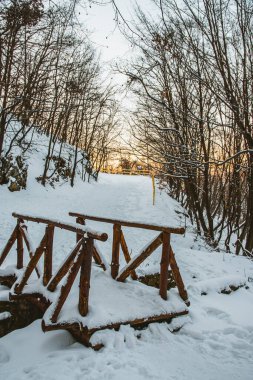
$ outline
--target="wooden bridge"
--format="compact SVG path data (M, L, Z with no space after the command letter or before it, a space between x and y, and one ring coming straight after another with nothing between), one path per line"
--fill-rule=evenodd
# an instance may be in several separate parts
M175 317L188 313L189 301L170 241L171 234L181 234L185 232L184 228L177 228L104 218L70 212L70 216L75 218L76 223L64 223L54 220L13 213L13 217L17 219L17 224L4 248L0 256L0 284L12 289L8 292L8 299L3 300L0 289L0 312L6 307L18 314L20 305L26 305L27 314L27 321L22 321L24 325L39 317L43 317L42 322L42 331L64 329L68 331L80 342L89 347L91 335L98 330L116 328L123 324L128 324L141 327L149 323L157 321L168 321ZM140 282L136 269L162 244L159 292L154 288ZM56 228L72 232L76 235L76 241L73 248L57 270L53 270L53 250L54 232ZM130 256L122 227L140 228L159 232L157 237L150 242L141 252L133 257ZM85 225L87 220L111 224L113 233L112 253L111 266L107 263L97 245L97 241L105 242L108 238L107 234L92 230ZM45 232L37 248L33 249L28 229L27 222L45 224ZM7 257L11 252L16 241L17 248L15 266L2 268ZM11 331L15 326L11 328L11 322L16 317L9 312L7 320L0 321L0 335L2 330L1 323L6 325L6 332ZM169 266L178 289L171 289L167 292L168 284ZM119 264L120 249L121 247L126 263L122 269ZM38 262L44 256L43 270L39 269ZM25 246L28 254L24 254ZM92 258L96 265L92 265Z
M102 168L101 171L102 173L113 174L131 175L135 175L150 176L154 175L154 171L153 170L143 169L138 169L132 168L128 169L124 169L117 167L115 168Z

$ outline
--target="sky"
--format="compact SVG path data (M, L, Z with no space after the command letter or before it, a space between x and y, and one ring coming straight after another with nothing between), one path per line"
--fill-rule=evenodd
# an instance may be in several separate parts
M92 4L82 8L80 18L91 34L90 38L95 47L100 51L102 60L108 64L112 64L121 60L127 59L131 57L133 53L133 49L130 44L121 33L115 21L115 13L112 4L109 3L104 6ZM124 18L130 26L135 17L135 6L138 5L146 12L154 14L156 10L156 8L152 0L114 0L117 6ZM122 19L118 21L122 23Z
M90 32L90 40L101 56L101 62L106 76L112 83L117 85L120 89L118 92L117 98L121 105L121 113L124 121L124 114L129 110L134 108L135 104L132 94L126 91L125 84L127 79L124 75L116 73L113 69L116 63L119 63L132 57L134 53L134 49L120 31L115 20L115 13L112 4L109 3L104 6L92 4L79 9L80 15L80 20ZM151 14L155 12L155 8L151 0L115 0L120 11L129 25L134 18L134 9L136 3L143 9ZM121 135L122 140L124 146L125 141L129 139L125 122L122 123L125 125L123 135ZM86 4L89 2L86 0Z
M85 10L84 8L82 14L82 19L84 23L91 32L91 40L97 49L100 50L102 60L108 63L112 63L114 61L131 55L131 46L121 33L118 28L115 22L115 14L111 3L103 6L95 5L93 4ZM127 15L128 19L130 15L130 9L133 8L133 1L129 0L118 0L117 2L123 13Z

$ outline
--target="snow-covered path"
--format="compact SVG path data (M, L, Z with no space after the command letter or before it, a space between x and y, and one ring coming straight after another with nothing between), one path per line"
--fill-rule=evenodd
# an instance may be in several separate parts
M71 379L119 379L202 380L252 380L253 374L253 282L247 282L248 289L242 288L228 295L218 293L230 282L239 283L253 277L253 263L244 258L208 250L201 239L196 240L190 225L185 236L174 236L172 242L179 265L190 296L191 304L189 317L174 320L171 325L164 323L151 325L145 330L137 332L128 326L122 327L119 332L110 331L104 332L101 338L105 344L105 348L97 352L77 344L67 332L52 332L43 334L40 328L40 321L35 322L27 328L16 331L0 339L0 380L8 379L64 380ZM11 211L17 211L67 220L72 220L68 216L68 211L76 211L95 215L170 225L185 225L185 220L180 206L157 188L156 205L152 207L152 187L150 178L131 176L101 175L98 183L83 184L80 180L72 190L67 183L55 189L42 187L30 178L28 190L17 193L10 193L4 187L0 187L0 250L6 241L15 223L11 217ZM153 232L148 231L125 229L125 236L133 255L154 236ZM73 244L75 238L71 234L58 232L56 237L55 248L55 266L59 263ZM107 243L101 243L100 248L109 260L111 250L111 225L94 223L89 225L110 234L110 238ZM159 265L159 251L149 259L149 266L145 265L141 268L147 272L157 271ZM41 225L30 225L30 229L35 243L39 241L42 230ZM178 325L183 326L179 332L171 334L170 329Z

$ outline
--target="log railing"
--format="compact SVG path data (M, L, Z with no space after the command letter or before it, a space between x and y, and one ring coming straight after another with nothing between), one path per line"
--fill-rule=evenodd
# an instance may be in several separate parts
M69 215L76 218L76 222L85 225L85 221L88 220L104 223L108 223L113 225L113 239L112 248L111 271L111 276L116 280L121 282L126 280L129 275L136 280L137 276L135 271L140 264L145 260L162 244L162 252L160 266L160 288L159 293L162 298L166 300L167 298L168 276L168 270L170 266L181 297L187 305L189 304L188 297L180 272L176 262L175 256L170 243L171 234L185 234L185 229L181 227L177 228L173 227L147 224L106 218L70 212ZM158 236L153 240L137 255L131 259L129 252L121 226L136 228L146 229L160 232ZM124 255L127 265L119 272L119 264L120 246Z
M88 302L90 282L91 264L92 258L105 269L103 262L98 252L94 247L94 240L106 241L108 237L107 234L94 231L85 227L80 227L70 223L63 223L55 220L13 213L12 215L17 219L17 224L2 252L0 256L0 266L2 265L16 240L17 243L17 269L25 269L15 282L13 299L18 296L21 296L24 289L33 271L36 271L38 278L42 277L43 284L50 292L54 291L61 280L67 275L66 281L61 287L55 309L51 319L55 322L77 275L80 269L79 298L79 312L84 317L88 312ZM54 231L56 227L65 230L73 232L78 236L78 241L76 245L55 275L53 276L52 260L53 256L53 247ZM45 232L36 250L33 250L26 222L27 221L46 224ZM24 242L26 246L30 257L28 264L24 268ZM42 276L37 267L39 261L44 253L44 267Z
M56 290L59 284L58 294L54 301L54 305L50 317L51 323L56 324L61 310L68 296L72 286L79 272L79 285L78 308L81 316L86 316L88 312L88 306L92 256L96 263L106 270L107 264L103 259L96 244L96 240L106 241L108 237L106 233L100 233L89 228L85 224L86 219L105 223L113 224L113 235L111 269L111 276L115 281L124 282L130 275L134 281L138 279L136 271L139 265L151 255L162 244L162 251L160 267L160 284L159 294L163 299L167 300L168 272L170 266L181 297L188 306L188 297L171 245L171 234L181 234L185 232L184 228L178 228L104 218L76 213L70 213L69 215L75 217L77 223L65 223L55 220L13 213L13 217L17 219L17 224L0 256L0 267L6 258L15 242L17 243L17 254L16 265L17 269L24 269L14 281L14 293L10 296L14 299L18 297L35 297L38 303L37 293L27 294L29 287L25 288L31 275L35 271L45 287L48 291L47 296ZM53 274L53 248L54 234L56 227L76 234L76 244L57 271ZM138 255L131 258L122 227L140 228L159 232L158 236L149 243ZM37 248L33 249L26 222L33 222L45 224L45 232ZM123 268L119 268L120 247L122 250L126 263ZM24 247L26 247L30 258L28 264L24 267ZM39 261L44 254L44 264L42 274L37 266ZM51 301L47 300L47 306Z

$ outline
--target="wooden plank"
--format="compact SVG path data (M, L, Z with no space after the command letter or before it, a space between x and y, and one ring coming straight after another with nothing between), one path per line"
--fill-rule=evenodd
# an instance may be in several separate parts
M184 234L185 232L185 228L179 227L174 227L162 226L132 222L127 221L123 220L110 219L108 218L100 217L88 215L78 213L70 212L69 215L75 217L79 217L90 220L97 221L105 223L117 224L122 226L139 228L157 231L161 231L169 233L180 234Z
M83 326L82 323L73 322L73 323L70 322L50 324L46 324L44 320L42 320L42 328L44 332L52 331L57 330L66 330L70 332L78 341L86 346L91 347L89 340L92 334L98 331L109 329L113 329L118 330L121 325L129 325L135 327L144 327L151 323L158 322L162 322L169 321L174 318L188 314L188 309L183 311L170 313L158 315L148 316L134 320L120 321L116 323L104 325L94 328L88 329L87 326ZM81 332L77 338L76 331Z
M11 249L17 238L17 231L19 227L17 226L16 226L13 231L8 241L3 249L1 253L0 260L0 266L2 265L9 252Z
M80 228L74 226L70 224L57 222L53 220L39 217L35 217L27 215L23 215L15 213L12 213L12 216L16 218L23 219L27 221L29 221L46 224L49 225L69 231L77 233L83 236L88 235L86 236L96 240L106 241L108 239L108 235L105 233L101 233L94 231L86 231Z
M32 272L35 268L39 260L45 249L46 245L46 235L44 235L41 241L39 246L36 250L34 256L33 256L28 264L28 265L21 278L19 283L16 283L14 290L14 291L16 294L20 294L21 293L29 278Z
M67 298L75 279L82 263L83 256L83 252L81 250L76 257L70 268L66 281L66 283L62 286L60 291L60 295L57 301L56 306L52 315L50 319L52 323L56 323L57 321L58 316L63 306L63 305Z
M90 281L91 269L93 250L94 247L93 240L89 238L87 242L83 244L82 251L83 258L82 259L80 278L79 293L79 302L78 307L79 311L82 316L86 316L88 312L88 305L89 295Z
M113 237L112 252L111 271L111 275L114 279L118 276L119 268L119 260L120 246L121 226L118 224L114 224L113 227Z
M43 285L46 286L50 280L52 276L52 264L53 246L54 230L54 226L50 225L49 224L46 228L46 248L44 258L44 266L43 281Z
M83 243L84 239L80 239L82 240L79 240L74 248L64 262L52 279L50 281L47 287L48 290L52 292L54 291L59 283L62 279L67 273L68 272L70 267L73 262Z
M117 281L124 281L131 273L134 270L149 256L162 244L162 233L161 233L140 253L137 257L133 258L130 262L121 272L117 277Z
M160 289L159 293L161 297L165 300L167 300L167 296L168 278L169 255L170 239L170 234L163 232L163 242L161 259L160 266Z
M120 321L117 323L110 324L94 328L88 330L90 335L91 334L95 332L106 329L118 329L121 325L140 326L145 326L149 324L150 323L166 321L176 317L188 314L188 310L183 310L185 311L178 312L166 313L158 315L149 316L145 316L145 317L132 320L123 321Z
M170 256L169 261L173 275L179 291L180 297L183 299L187 306L191 305L190 304L190 302L188 298L188 294L186 290L176 261L174 253L171 246L170 247Z
M125 239L122 229L121 232L121 241L120 239L121 247L127 264L128 263L131 261L131 257L129 253L129 252ZM133 280L137 280L138 278L135 271L134 270L131 272L131 276Z

